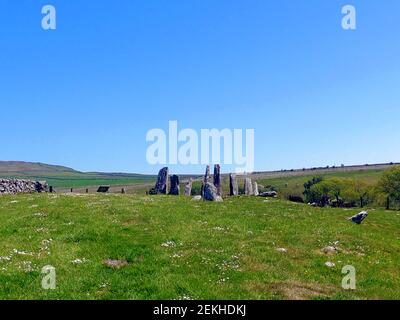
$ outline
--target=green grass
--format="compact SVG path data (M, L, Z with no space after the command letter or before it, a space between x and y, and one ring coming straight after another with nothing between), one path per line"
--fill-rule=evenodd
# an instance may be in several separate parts
M67 172L62 174L58 173L54 174L53 173L33 174L19 174L1 173L0 171L0 177L5 178L9 178L28 179L38 181L46 181L47 183L55 188L65 188L86 187L104 185L129 185L138 184L155 181L156 177L152 176L127 174L125 175L86 173L73 173Z
M360 211L328 208L314 208L284 201L251 197L229 198L222 203L196 202L184 197L124 195L109 194L97 195L32 194L0 196L0 257L11 257L10 261L0 260L0 299L180 299L187 297L198 299L277 299L300 298L323 299L400 299L400 214L396 211L373 210L361 226L350 223L346 218ZM348 291L341 288L342 275L341 270L344 265L353 265L357 271L357 290ZM57 290L41 289L41 267L51 265L56 268ZM125 260L130 264L118 270L105 266L103 261L108 258ZM338 240L340 252L330 256L324 255L320 250ZM161 245L169 240L176 246L166 247ZM14 249L28 253L28 255L13 254ZM332 269L324 265L328 261L336 263ZM278 252L276 248L287 248L287 253ZM81 264L71 263L76 259L83 259ZM51 240L47 250L44 240Z

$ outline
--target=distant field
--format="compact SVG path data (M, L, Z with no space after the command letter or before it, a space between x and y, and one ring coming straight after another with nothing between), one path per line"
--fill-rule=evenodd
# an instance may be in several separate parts
M238 197L225 199L224 203L196 202L186 197L129 195L27 194L27 195L0 195L0 299L400 299L400 213L396 211L373 210L362 225L354 225L345 219L359 211L355 209L314 208L277 199L265 199L257 197ZM42 277L41 270L46 264L56 268L56 290L44 290L41 286ZM344 290L341 286L343 275L342 268L348 264L356 268L356 290ZM127 264L119 269L112 269L103 262L108 259L117 259ZM331 255L322 253L321 248L336 244L338 252ZM333 263L333 267L326 266L327 261Z
M155 180L154 176L144 176L138 175L134 176L128 175L122 175L118 176L111 174L78 173L49 174L34 174L2 173L0 171L0 177L7 178L15 178L37 180L44 180L48 182L48 184L56 188L65 188L86 187L102 185L128 185L144 183Z

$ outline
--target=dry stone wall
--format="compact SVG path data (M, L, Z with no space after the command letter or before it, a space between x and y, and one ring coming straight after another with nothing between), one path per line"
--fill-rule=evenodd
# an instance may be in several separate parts
M48 190L48 186L46 182L41 182L28 180L12 179L0 179L0 194L9 194L24 193L47 192Z

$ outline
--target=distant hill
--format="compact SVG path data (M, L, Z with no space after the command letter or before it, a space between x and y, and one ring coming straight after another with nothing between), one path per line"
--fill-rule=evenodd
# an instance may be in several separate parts
M0 161L0 173L4 173L13 174L11 173L25 174L50 173L79 173L79 172L71 168L63 166L45 164L43 163L37 163L18 161Z
M18 161L0 161L0 178L9 178L26 179L42 181L47 181L51 185L58 188L80 187L104 185L134 185L144 183L155 180L155 176L130 173L111 173L89 172L81 172L68 167L56 165L52 165L41 163L37 163Z

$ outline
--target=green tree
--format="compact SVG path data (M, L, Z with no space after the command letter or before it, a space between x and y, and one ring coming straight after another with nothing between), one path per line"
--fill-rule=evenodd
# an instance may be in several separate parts
M387 196L387 209L391 208L390 207L390 200L393 200L397 202L400 202L400 166L396 166L384 172L380 181L379 182L379 186L383 193L384 192Z
M357 180L353 182L352 186L352 190L357 198L360 202L360 206L363 207L366 205L371 192L370 193L370 189L371 187L366 183L363 181Z
M313 178L305 183L304 184L304 190L303 195L305 196L306 202L311 203L315 203L319 201L315 196L315 195L311 190L312 186L323 181L323 178L321 177L313 177Z

